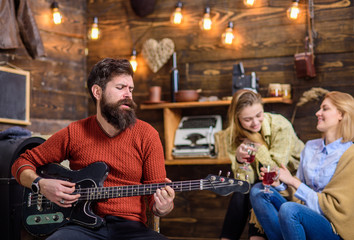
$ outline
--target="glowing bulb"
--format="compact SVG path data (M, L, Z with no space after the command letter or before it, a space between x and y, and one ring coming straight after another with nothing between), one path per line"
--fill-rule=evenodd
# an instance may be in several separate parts
M210 16L210 9L211 8L207 7L206 6L205 11L203 18L200 23L201 29L204 30L210 30L212 26L212 22Z
M182 2L178 2L176 6L175 10L171 16L171 22L174 24L181 24L183 17L181 10L182 6Z
M287 14L288 18L292 20L296 20L297 19L300 12L298 5L298 0L295 0L292 4L290 8L288 9Z
M89 32L89 38L93 40L97 40L100 36L100 31L98 27L98 18L96 17L94 17L94 20L91 28Z
M130 63L134 72L136 72L138 64L136 58L136 51L137 50L133 49L132 54L130 59Z
M245 0L243 1L245 6L250 7L252 7L254 4L255 0Z
M224 44L231 45L233 41L234 37L233 30L233 24L234 23L230 22L229 21L228 26L225 31L222 35L222 43Z
M61 24L62 20L62 16L60 12L59 11L59 7L57 2L53 2L51 8L52 8L53 20L54 24Z

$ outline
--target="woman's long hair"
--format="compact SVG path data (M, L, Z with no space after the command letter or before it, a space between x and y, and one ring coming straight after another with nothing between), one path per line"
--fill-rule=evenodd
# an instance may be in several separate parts
M349 94L341 92L335 91L333 91L326 94L324 99L329 99L334 106L342 113L342 119L339 124L337 134L338 134L337 138L343 137L343 142L354 141L354 107L353 109L354 103L354 98Z
M239 120L239 116L242 110L246 107L251 106L255 104L261 104L263 108L262 100L261 95L250 90L241 89L237 91L233 96L231 103L228 110L228 116L229 126L231 130L230 138L231 146L234 148L238 147L243 141L246 138L253 142L263 144L267 146L263 139L262 135L259 133L255 133L247 130L243 128Z

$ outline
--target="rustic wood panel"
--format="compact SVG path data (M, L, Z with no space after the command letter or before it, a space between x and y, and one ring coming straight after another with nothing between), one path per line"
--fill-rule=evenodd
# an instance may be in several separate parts
M88 114L88 95L85 87L86 77L86 57L85 53L86 41L86 0L73 1L65 0L59 2L59 7L63 17L63 23L60 25L54 25L51 20L51 11L50 6L52 2L44 0L31 0L29 2L39 30L46 53L46 56L35 59L30 58L24 47L16 49L4 50L0 50L0 61L4 61L31 72L31 92L30 113L32 126L25 127L34 132L44 134L52 134L68 124L68 122L86 117ZM6 129L12 125L0 124L0 129Z

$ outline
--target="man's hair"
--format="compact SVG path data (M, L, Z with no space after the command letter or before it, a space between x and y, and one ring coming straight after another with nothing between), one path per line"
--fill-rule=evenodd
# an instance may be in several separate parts
M96 105L96 100L92 92L92 86L96 84L102 88L102 91L104 91L107 84L113 77L123 75L128 75L132 77L134 73L130 63L128 60L124 59L119 59L105 58L94 65L88 77L87 83L87 87L90 94L90 95Z

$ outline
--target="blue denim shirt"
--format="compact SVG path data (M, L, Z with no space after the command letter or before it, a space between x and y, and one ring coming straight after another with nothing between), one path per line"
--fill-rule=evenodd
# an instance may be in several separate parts
M322 192L331 179L336 169L339 160L342 155L353 143L349 142L342 143L341 138L327 145L325 145L324 139L319 139L311 140L307 142L304 149L301 154L301 161L296 175L302 182L295 194L297 198L305 202L307 206L318 213L323 215L319 205L317 192Z

